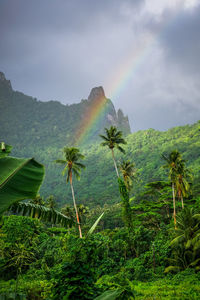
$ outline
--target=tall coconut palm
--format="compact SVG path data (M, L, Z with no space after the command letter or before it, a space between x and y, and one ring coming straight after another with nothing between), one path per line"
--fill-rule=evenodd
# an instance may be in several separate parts
M114 152L114 148L117 148L120 152L125 153L125 150L120 146L118 145L122 144L126 144L126 142L123 138L122 135L122 131L118 131L116 127L112 126L108 129L109 128L105 128L106 135L100 135L100 137L105 141L100 144L103 146L108 146L112 153L112 156L116 172L118 179L119 177L119 173L117 167L117 165L115 159Z
M185 161L181 160L178 164L176 180L175 185L176 185L176 189L178 196L178 197L181 201L183 210L184 206L183 197L187 197L190 190L190 185L189 181L190 181L192 177L191 173L188 168L185 167Z
M81 163L79 161L80 159L84 159L84 155L81 154L78 148L70 147L72 148L64 147L63 152L64 152L65 160L56 160L56 163L63 164L65 165L63 172L63 176L67 173L67 180L66 178L67 183L70 182L71 189L74 207L76 215L78 226L79 230L80 238L82 238L82 233L79 218L77 207L75 199L73 184L72 180L73 174L78 178L76 179L80 179L80 176L81 168L85 168L85 166Z
M135 178L136 180L136 173L137 171L135 167L135 165L133 162L132 164L130 160L125 161L123 160L119 167L121 172L123 176L124 181L126 188L130 191L132 187L132 183Z
M175 187L177 179L177 173L179 164L181 161L183 162L181 155L177 150L173 150L169 155L170 156L162 155L162 156L166 163L163 167L169 169L169 178L171 182L172 186L173 203L173 207L174 211L173 213L175 228L176 226L176 202L175 204L176 198L176 192Z

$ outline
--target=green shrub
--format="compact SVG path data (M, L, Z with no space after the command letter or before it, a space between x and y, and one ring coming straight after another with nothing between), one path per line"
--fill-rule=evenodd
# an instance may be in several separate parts
M87 264L79 259L72 262L67 262L62 265L60 272L56 275L55 280L53 291L54 294L53 299L57 300L64 299L93 299L97 296L97 289L95 285L96 278L94 273L89 264Z

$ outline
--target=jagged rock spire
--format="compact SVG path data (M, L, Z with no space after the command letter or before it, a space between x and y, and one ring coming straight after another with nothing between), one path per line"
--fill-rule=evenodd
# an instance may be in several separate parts
M92 89L89 96L88 97L88 101L91 101L102 98L106 98L105 95L104 90L102 86L98 87L96 87L92 88Z
M13 89L12 88L10 80L7 80L4 73L2 72L0 72L0 83L1 87L5 87L9 89Z

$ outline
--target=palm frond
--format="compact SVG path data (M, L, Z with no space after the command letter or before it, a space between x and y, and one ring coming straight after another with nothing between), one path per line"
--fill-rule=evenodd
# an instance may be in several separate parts
M80 175L79 171L75 168L73 168L73 172L78 180L80 180Z
M121 152L125 154L125 150L123 148L118 145L117 144L117 149Z
M83 169L87 168L86 167L85 165L81 163L76 162L73 164Z
M79 149L74 147L64 147L63 150L65 158L65 160L56 160L57 163L67 164L62 173L64 175L65 175L67 171L67 178L66 180L68 183L71 175L71 171L73 171L73 172L78 179L80 179L80 170L85 168L85 165L78 161L85 158L86 157L82 154L81 154Z
M126 145L128 143L122 138L116 138L115 140L117 144L122 144Z
M100 135L100 136L104 141L104 142L100 144L103 146L107 146L111 149L112 149L116 146L119 150L124 153L124 150L120 150L121 149L123 148L119 147L119 144L126 144L126 141L123 139L122 134L123 136L122 131L118 131L116 127L115 126L111 126L108 130L108 128L105 128L105 131L106 135Z
M56 163L62 164L64 164L68 163L64 160L59 159L54 161Z
M109 146L109 142L103 142L99 145L104 146Z
M66 165L62 172L63 177L64 176L68 168L67 165Z
M200 258L197 259L190 264L189 266L193 267L197 265L198 264L200 264Z
M183 233L182 235L178 236L171 241L170 244L172 246L176 246L183 241L184 241L185 237Z
M99 135L101 138L108 142L109 142L109 140L106 136L102 135Z

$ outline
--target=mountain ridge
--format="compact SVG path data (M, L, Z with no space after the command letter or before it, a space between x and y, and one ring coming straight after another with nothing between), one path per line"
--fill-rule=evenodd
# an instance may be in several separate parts
M66 179L62 175L62 168L53 162L57 159L62 159L63 155L62 150L64 146L74 146L73 136L77 131L76 120L80 125L80 118L84 116L83 112L91 109L91 102L87 99L83 99L80 103L69 105L67 110L63 110L64 105L57 101L42 102L18 92L13 92L10 84L4 77L1 83L3 86L0 90L0 140L12 145L13 147L12 155L19 157L34 157L45 166L46 176L41 189L41 195L46 197L52 194L60 206L66 203L71 203L71 193L70 188L66 183ZM163 163L161 156L162 153L168 153L175 149L181 152L191 168L194 172L194 176L196 188L199 194L200 162L200 121L194 124L176 127L170 129L166 131L160 131L152 129L143 130L130 134L125 137L128 143L124 147L126 151L125 156L116 152L117 165L123 159L133 161L140 175L141 180L134 182L134 187L131 196L134 196L144 191L144 185L149 182L159 180L168 180L167 175L162 167ZM89 139L94 142L86 144L81 149L85 157L84 163L86 167L81 176L81 181L74 181L75 191L77 198L77 203L82 203L91 207L98 205L111 204L120 202L118 187L110 150L105 147L100 147L100 140L98 140L98 124L90 134ZM107 117L110 113L113 118L118 114L118 119L123 112L119 110L116 114L115 109L110 99L104 99L106 103L104 111L99 121L103 124L114 124L107 122ZM103 96L101 87L96 88L89 97L90 101L95 98L94 103L99 101L95 95L99 94ZM15 106L16 102L21 104Z
M10 81L6 79L4 73L0 72L0 105L1 109L0 114L0 133L1 139L7 140L8 143L18 143L19 138L22 146L25 146L30 140L30 136L35 143L42 140L42 144L48 144L49 140L48 136L50 136L51 143L59 144L61 148L64 144L76 144L76 136L83 119L87 123L88 110L92 112L99 105L99 101L102 101L104 105L102 112L97 121L86 137L85 143L93 142L99 135L103 131L104 127L108 127L112 125L117 126L125 135L130 133L130 127L128 117L120 113L116 112L115 108L111 100L106 97L102 87L93 88L90 93L88 99L83 99L78 103L66 105L54 100L44 102L30 96L28 96L18 91L13 91L12 86ZM18 137L23 133L23 138ZM25 125L26 130L22 130Z

